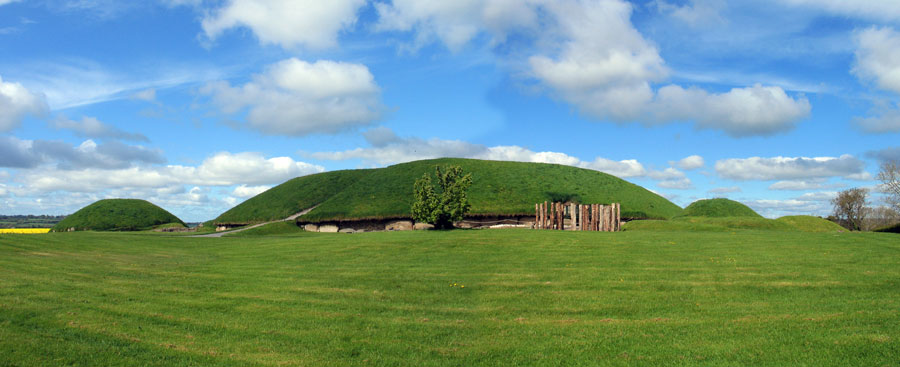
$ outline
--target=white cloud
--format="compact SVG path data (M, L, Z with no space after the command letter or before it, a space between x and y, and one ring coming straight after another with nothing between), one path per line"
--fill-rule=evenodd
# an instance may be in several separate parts
M720 194L735 193L742 192L741 188L737 186L732 186L730 187L720 187L711 189L706 192L710 193L715 194Z
M235 114L249 107L247 118L250 126L266 134L305 135L316 133L335 133L354 127L366 125L379 118L383 108L380 102L380 91L367 67L363 65L323 60L312 63L290 58L269 66L264 73L254 75L251 81L241 86L233 86L224 81L210 83L201 89L201 93L211 95L215 104L226 114Z
M682 159L677 162L672 162L671 164L685 170L692 170L701 168L706 164L702 156L696 155L692 155Z
M457 51L483 31L489 31L496 42L503 40L509 30L529 28L536 24L537 14L532 6L540 1L526 0L493 0L475 1L469 0L449 1L394 0L390 4L378 2L375 6L379 16L375 29L381 31L415 31L417 36L413 48L417 48L437 38L453 51Z
M143 163L164 163L165 159L160 151L150 149L140 146L133 146L114 141L98 144L91 140L86 140L76 147L60 141L34 140L23 140L13 137L0 137L0 167L27 168L33 168L43 165L49 165L56 168L68 170L90 168L117 169Z
M785 0L789 4L803 6L807 6L824 10L835 14L881 20L892 21L900 20L900 8L895 0L867 0L863 1L841 0Z
M691 189L693 188L692 181L687 177L679 179L669 179L661 181L656 185L661 188L684 190Z
M711 0L693 0L688 4L681 5L670 3L664 0L657 0L653 3L660 12L667 14L680 21L693 27L709 26L710 24L723 23L725 20L720 13L724 5L723 1Z
M655 103L645 107L651 109L659 121L673 120L695 120L698 128L721 130L734 137L774 134L792 129L798 121L808 116L811 110L811 106L806 98L792 98L780 87L756 85L751 87L730 89L727 93L711 94L698 88L685 89L676 85L670 85L660 88Z
M248 198L253 197L264 192L272 187L267 185L255 186L248 186L243 184L238 186L233 190L232 195L241 198Z
M47 104L43 95L39 94L33 93L20 84L12 82L4 82L0 76L0 132L9 131L19 126L23 118L28 115L40 116L45 114L48 110Z
M853 69L853 73L863 80L874 81L877 87L884 90L900 93L900 34L891 28L877 28L873 27L862 31L857 34L858 47L856 53L856 64ZM894 4L895 8L900 8Z
M83 117L80 122L74 121L61 116L47 123L52 127L56 129L64 129L73 131L78 136L89 138L107 138L149 142L148 138L142 134L136 133L129 133L121 130L113 126L104 123L93 117Z
M798 180L816 178L839 177L853 177L864 174L865 163L851 155L843 155L839 157L817 157L813 158L801 157L777 157L767 158L755 157L739 159L727 159L716 161L715 168L718 174L724 178L736 180Z
M149 88L134 93L132 95L132 99L142 100L150 102L154 102L156 99L156 88Z
M836 188L846 186L842 184L827 184L826 179L822 178L821 179L799 180L778 181L770 185L767 189L774 190L782 190L799 191L823 189Z
M312 158L324 160L340 160L359 159L369 163L384 165L423 159L446 157L472 158L477 159L560 164L601 171L621 178L646 177L656 180L671 180L670 185L684 185L684 173L672 168L660 171L648 170L637 160L631 159L617 161L599 157L590 162L559 152L538 152L519 146L497 146L489 147L457 140L402 138L395 135L391 130L381 127L365 131L364 136L372 146L367 148L359 148L343 151L306 153Z
M21 0L0 0L0 6L1 6L12 3L19 1Z
M218 186L245 185L266 185L279 184L291 178L324 171L323 167L296 161L288 157L265 158L261 154L248 152L242 153L220 152L208 158L199 166L170 165L166 166L149 166L143 165L117 169L108 169L92 167L66 170L49 167L43 167L22 171L17 177L26 193L43 193L55 191L78 192L99 192L112 189L126 190L170 187L176 185Z
M547 7L559 20L562 46L556 57L541 55L532 56L529 61L534 77L560 94L564 100L575 105L582 113L595 118L626 122L661 123L675 120L696 122L698 128L721 130L732 136L770 135L792 129L795 123L809 115L811 108L807 99L790 97L781 87L756 85L742 88L734 88L724 93L711 93L695 87L687 88L671 84L654 91L652 84L664 81L670 74L655 46L651 45L630 23L631 4L610 0L590 3L564 2Z
M202 27L207 37L214 39L230 28L246 27L253 31L262 44L275 44L287 48L302 46L313 48L323 48L336 46L339 32L352 26L357 21L357 13L366 2L362 0L230 0L221 8L208 12L202 21Z

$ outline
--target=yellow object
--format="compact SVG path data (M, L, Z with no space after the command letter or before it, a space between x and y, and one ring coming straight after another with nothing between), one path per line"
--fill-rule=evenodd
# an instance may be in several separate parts
M0 229L0 234L42 234L50 232L50 228L13 228L11 229Z

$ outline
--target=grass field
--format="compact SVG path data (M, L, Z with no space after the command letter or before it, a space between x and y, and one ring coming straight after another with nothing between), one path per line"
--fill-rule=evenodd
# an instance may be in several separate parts
M169 237L136 233L100 233L86 232L0 236L0 366L95 365L351 366L359 365L471 366L480 365L616 365L897 366L900 354L900 236L883 233L807 233L748 230L713 232L630 231L617 233L516 230L470 230L366 233L349 235L299 232L285 235L212 238Z
M71 229L78 231L135 231L151 229L161 226L172 226L185 227L184 222L167 211L147 201L138 199L103 199L93 203L68 216L51 228L53 232L65 232Z

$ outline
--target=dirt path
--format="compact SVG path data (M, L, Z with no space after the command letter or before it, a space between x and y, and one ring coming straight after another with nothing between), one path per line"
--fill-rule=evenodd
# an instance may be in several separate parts
M256 224L249 226L239 228L234 230L219 232L208 234L187 236L187 237L206 238L215 238L224 236L226 234L235 233L259 227L268 224L277 222L288 221L292 221L299 217L308 213L317 207L318 207L318 203L317 205L294 214L286 218L279 220L272 221Z

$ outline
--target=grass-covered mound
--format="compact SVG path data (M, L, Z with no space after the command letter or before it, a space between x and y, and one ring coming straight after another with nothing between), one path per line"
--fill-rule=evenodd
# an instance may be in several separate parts
M685 217L711 217L715 218L728 217L752 217L761 218L763 217L747 206L739 202L723 198L717 198L715 199L709 199L699 200L694 202L684 209L680 216Z
M323 202L362 179L373 170L343 170L316 174L294 178L249 199L222 214L211 222L216 223L245 223L262 222L283 219Z
M796 216L787 216L776 219L776 221L788 224L800 231L805 232L842 232L847 230L835 223L819 217L804 215L798 215Z
M176 225L185 226L184 222L167 211L147 201L138 199L104 199L91 204L68 216L53 227L51 231L60 232L67 231L70 227L78 231L90 230L97 231L128 231L147 230L163 225Z
M669 220L647 220L631 221L622 226L625 231L681 231L704 232L718 232L738 230L758 230L785 231L798 232L797 228L788 223L761 217L738 216L736 217L680 217Z
M639 186L613 176L592 170L552 164L445 158L411 162L377 169L330 172L297 178L275 187L235 207L216 219L215 223L252 223L284 218L306 208L320 205L302 218L307 221L374 219L408 217L413 199L413 183L425 173L433 174L435 166L458 165L465 171L472 174L473 182L468 194L471 205L470 215L529 215L534 213L534 203L546 201L574 201L584 203L621 203L623 218L670 218L680 213L682 208Z

